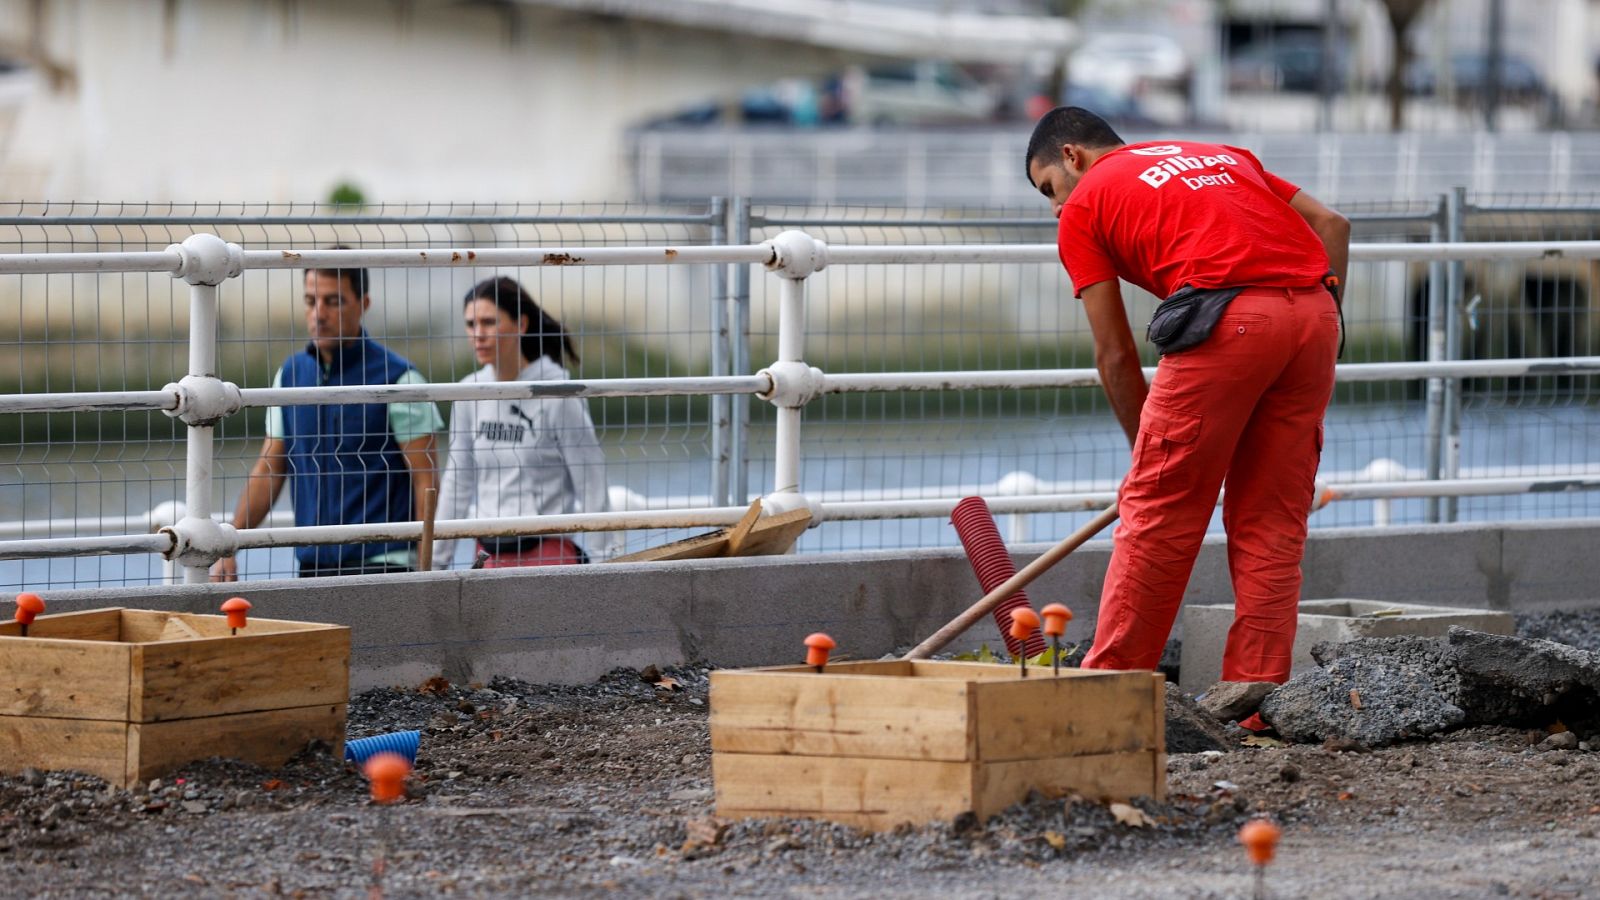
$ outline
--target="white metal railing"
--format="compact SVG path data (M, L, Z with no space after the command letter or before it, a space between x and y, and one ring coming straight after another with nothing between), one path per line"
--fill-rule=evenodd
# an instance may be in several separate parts
M754 394L776 406L774 488L762 504L769 513L807 507L817 521L947 516L959 497L842 497L803 492L800 476L802 408L828 393L1085 387L1100 383L1093 369L888 373L826 373L806 363L806 278L830 266L871 264L1050 263L1057 259L1054 245L830 246L796 230L760 243L719 246L340 250L247 250L202 233L160 252L30 254L0 255L0 274L166 272L190 284L190 352L187 375L159 391L41 393L0 397L0 413L132 410L160 410L188 424L185 496L180 517L150 533L0 541L0 559L154 552L183 566L185 581L203 581L214 560L250 548L419 539L423 523L265 527L240 531L220 521L212 499L214 424L246 407L552 396L608 397ZM659 265L762 265L779 278L778 359L755 375L573 381L243 389L216 376L217 286L249 269L354 268L438 268L492 266L630 266ZM433 532L440 539L734 524L744 512L743 507L710 505L537 517L443 520ZM1600 488L1600 475L1458 478L1454 469L1427 480L1363 478L1321 485L1318 504L1335 500L1446 497ZM1469 377L1600 373L1600 357L1339 365L1338 381L1427 380L1431 385ZM1473 259L1531 260L1549 258L1600 259L1600 241L1483 243L1371 243L1351 247L1351 260L1447 261ZM1083 491L1051 491L996 495L989 505L1000 514L1076 511L1100 507L1114 499L1114 486Z

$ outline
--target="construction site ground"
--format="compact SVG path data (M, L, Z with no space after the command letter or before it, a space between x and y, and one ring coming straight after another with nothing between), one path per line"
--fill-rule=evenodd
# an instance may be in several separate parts
M1268 813L1283 825L1282 846L1265 876L1266 897L1600 897L1600 751L1539 749L1544 731L1484 726L1373 750L1338 744L1270 746L1170 757L1168 799L1115 811L1093 800L1033 800L985 823L956 820L874 835L815 821L714 820L707 724L707 668L667 668L654 684L625 669L583 686L538 686L502 679L478 686L434 684L365 692L351 701L350 734L357 737L413 727L424 730L409 800L389 808L371 806L364 779L351 767L315 752L278 771L213 760L128 791L62 772L0 777L0 891L9 896L361 896L369 894L375 856L384 856L384 896L761 897L1250 897L1256 885L1235 833L1252 814ZM1600 651L1600 611L1520 621L1525 632Z

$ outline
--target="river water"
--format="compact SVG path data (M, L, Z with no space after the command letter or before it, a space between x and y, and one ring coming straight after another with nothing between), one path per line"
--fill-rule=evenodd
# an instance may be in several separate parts
M1108 417L1076 416L1069 418L828 424L808 423L804 432L802 488L849 500L884 493L931 496L994 493L994 482L1011 473L1026 473L1061 490L1111 490L1127 467L1127 447ZM28 537L96 534L95 517L141 514L156 504L183 496L183 443L164 438L113 446L66 442L17 448L0 462L0 520L26 520ZM1600 472L1600 411L1588 406L1467 409L1462 418L1461 466L1468 477L1506 474L1558 476ZM1356 480L1374 459L1389 458L1419 473L1425 466L1424 415L1419 403L1338 406L1329 412L1321 478L1332 482ZM703 425L674 432L607 435L610 482L651 498L707 501L711 470ZM159 557L140 555L0 562L0 590L136 585L159 581L163 571ZM960 542L943 518L857 522L824 522L801 537L800 552L952 546ZM1462 498L1457 515L1463 522L1600 515L1600 492ZM220 507L231 511L257 447L252 441L219 441ZM1033 541L1056 540L1089 519L1091 513L1035 514L1018 523L1002 516L1002 533L1019 524ZM1371 501L1335 503L1311 515L1312 528L1373 525L1375 509ZM244 578L285 577L294 571L291 550L245 551L239 561ZM758 428L751 433L750 497L771 489L771 434ZM1393 501L1389 510L1394 524L1426 522L1427 502L1419 499ZM693 530L629 532L628 551L694 534Z

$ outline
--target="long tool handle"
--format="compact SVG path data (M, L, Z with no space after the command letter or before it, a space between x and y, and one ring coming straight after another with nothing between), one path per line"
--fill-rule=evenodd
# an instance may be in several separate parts
M926 658L941 649L990 612L1001 602L1030 583L1117 519L1118 508L1114 505L1099 513L1094 519L1034 560L906 654L904 659L910 660Z
M437 509L437 488L428 488L424 497L424 513L422 533L418 548L418 572L431 572L433 552L435 520Z

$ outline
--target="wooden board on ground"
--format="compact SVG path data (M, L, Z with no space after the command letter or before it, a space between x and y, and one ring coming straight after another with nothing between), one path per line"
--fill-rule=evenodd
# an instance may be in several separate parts
M811 523L810 511L802 509L768 516L761 515L761 502L758 498L735 526L613 558L608 562L637 562L703 559L742 556L778 555L788 551Z

